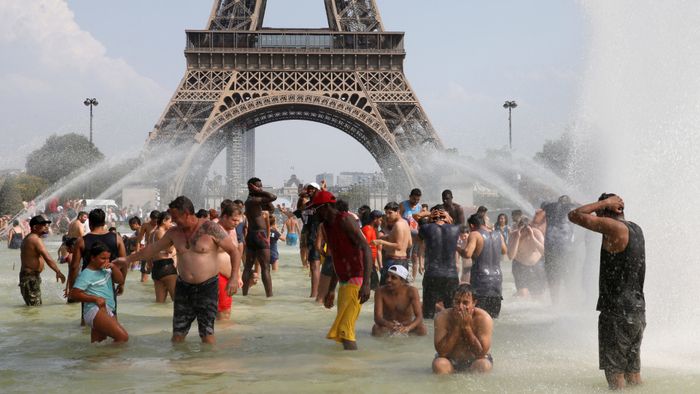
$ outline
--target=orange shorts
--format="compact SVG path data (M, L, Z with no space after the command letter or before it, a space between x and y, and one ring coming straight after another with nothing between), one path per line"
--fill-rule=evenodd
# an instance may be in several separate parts
M232 305L232 297L227 295L226 288L229 282L229 278L227 278L219 273L218 287L219 285L218 294L218 312L226 311L230 310Z

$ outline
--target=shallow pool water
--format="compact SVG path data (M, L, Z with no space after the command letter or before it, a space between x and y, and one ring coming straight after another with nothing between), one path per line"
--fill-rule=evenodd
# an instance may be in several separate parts
M79 305L66 305L62 298L62 286L56 283L51 270L44 271L42 289L44 306L25 308L17 286L19 252L2 248L0 253L0 386L3 392L116 392L311 392L557 392L606 392L607 388L602 374L597 368L596 314L591 306L579 312L552 311L545 303L517 301L511 296L513 288L510 266L505 266L504 303L501 318L496 321L492 352L495 362L494 372L487 376L459 375L439 378L431 374L430 364L434 354L432 339L432 321L428 321L429 337L391 338L375 339L370 336L372 321L372 300L364 305L357 327L359 352L344 352L338 344L324 338L336 312L319 307L308 298L308 274L302 268L296 251L282 246L280 271L272 274L275 297L266 300L262 286L255 286L248 297L235 296L231 322L216 324L217 346L209 347L200 345L195 323L185 344L174 346L170 343L172 304L155 305L152 283L141 284L137 271L128 275L125 295L119 299L119 317L130 336L128 345L90 344L88 330L79 326ZM693 349L667 345L676 342L655 331L650 320L642 354L645 384L634 392L700 392L700 372L694 361L699 354ZM56 238L46 241L53 254L59 243Z

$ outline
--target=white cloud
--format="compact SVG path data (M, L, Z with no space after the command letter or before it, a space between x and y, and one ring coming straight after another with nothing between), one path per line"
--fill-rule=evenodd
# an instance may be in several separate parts
M108 56L105 46L77 23L74 15L65 0L1 0L0 5L0 50L6 55L0 65L0 114L5 120L0 127L0 132L5 142L1 150L6 152L10 147L25 146L28 140L41 139L50 134L73 131L85 133L87 126L85 109L81 103L85 97L97 97L101 101L96 113L96 143L105 153L112 153L125 147L140 147L167 102L170 93L150 79L140 74L123 59Z

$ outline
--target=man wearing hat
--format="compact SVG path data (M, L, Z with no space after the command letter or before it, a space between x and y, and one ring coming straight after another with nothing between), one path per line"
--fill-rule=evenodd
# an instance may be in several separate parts
M322 223L327 243L330 248L337 277L332 279L327 293L324 298L324 304L328 309L333 306L336 284L340 280L340 287L338 293L338 305L336 318L326 338L342 343L345 350L356 350L355 325L361 309L361 304L367 301L370 296L371 251L353 217L347 212L341 212L335 206L336 200L332 193L323 190L316 193L312 201L312 206L316 209L315 214Z
M418 290L408 283L409 271L401 265L394 265L388 268L387 282L375 292L374 319L375 323L372 329L372 336L379 336L401 334L412 334L422 336L427 335L427 330L423 322L421 302Z
M44 268L44 260L48 265L56 274L56 279L61 281L61 283L65 283L66 278L61 272L57 264L47 251L40 237L49 234L49 224L52 222L41 216L36 216L31 219L29 224L31 231L24 239L21 246L21 267L19 275L19 285L22 296L27 306L38 306L42 304L41 293L41 273Z

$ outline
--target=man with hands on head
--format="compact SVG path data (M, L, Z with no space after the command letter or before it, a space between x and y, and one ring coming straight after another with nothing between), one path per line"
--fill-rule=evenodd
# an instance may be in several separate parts
M233 295L242 284L240 273L240 255L238 249L224 229L218 224L204 218L196 218L192 201L184 196L180 196L170 203L168 211L177 225L166 232L161 239L128 257L116 259L115 263L128 263L155 257L159 251L174 246L177 252L178 264L178 276L174 300L173 327L172 342L183 342L193 321L197 319L199 332L202 342L211 344L215 343L214 324L218 310L218 281L219 267L217 255L220 249L229 254L232 274L226 290L229 295Z
M454 296L453 307L440 312L435 318L434 346L437 352L432 364L433 372L438 375L451 374L457 372L489 372L493 367L493 359L490 352L493 329L493 320L487 312L476 307L471 288L469 284L461 284L457 289Z
M569 220L578 225L603 235L600 256L599 296L596 309L600 312L598 326L599 354L599 368L604 371L610 389L623 389L625 384L636 385L641 384L641 370L640 349L644 330L646 326L645 311L645 301L643 289L645 276L645 240L641 228L635 223L626 220L624 214L624 201L615 194L603 193L598 201L576 208L568 213Z

